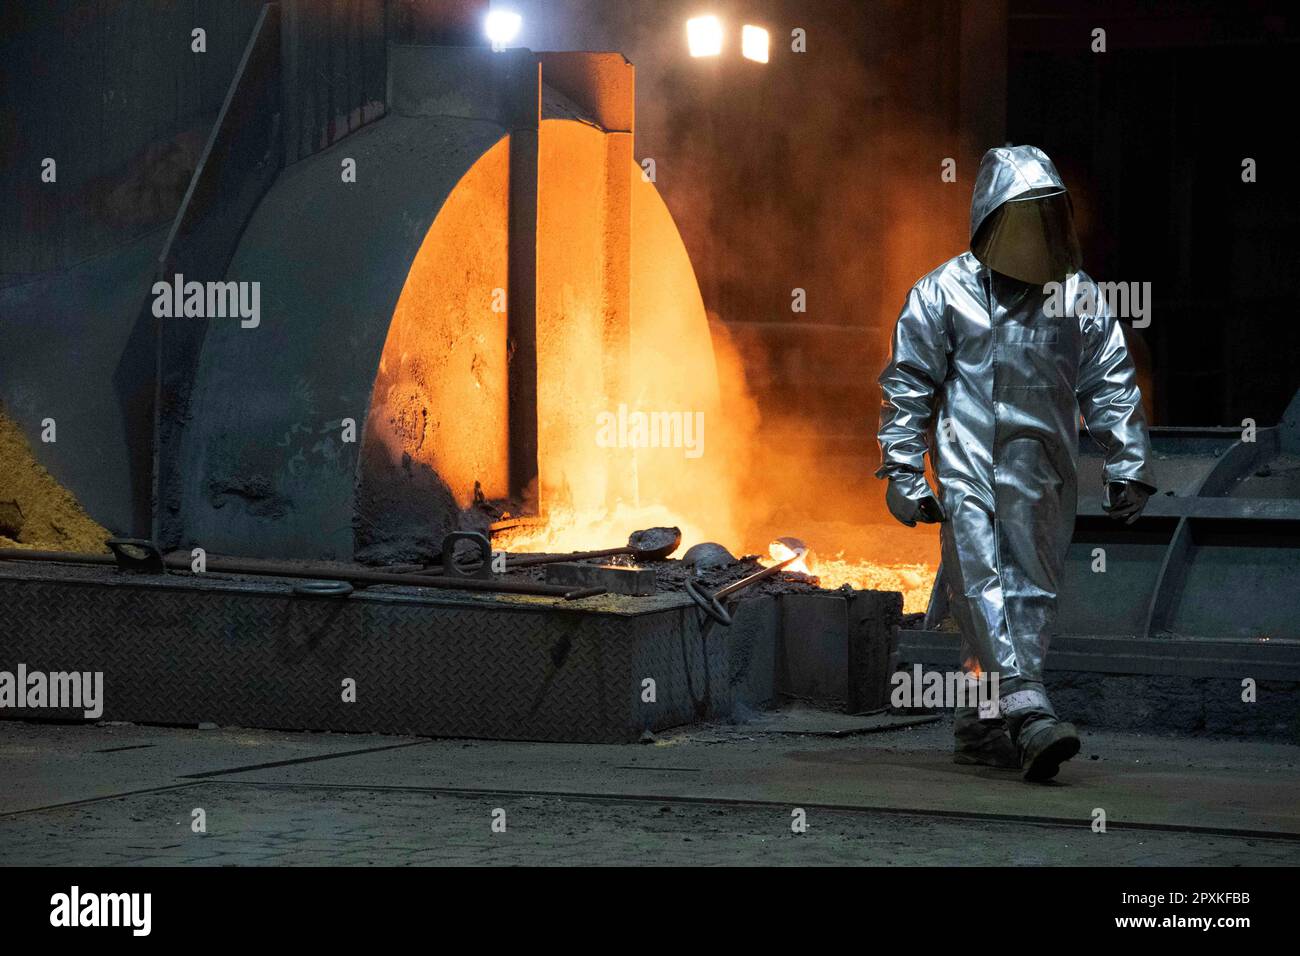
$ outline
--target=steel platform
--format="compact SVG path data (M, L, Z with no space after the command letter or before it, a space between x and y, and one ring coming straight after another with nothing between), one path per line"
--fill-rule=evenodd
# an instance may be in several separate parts
M756 709L775 701L791 655L777 651L781 630L799 629L768 595L741 601L733 627L702 632L696 608L686 595L604 596L567 602L553 598L376 585L339 598L298 594L291 579L220 574L142 574L106 567L0 560L0 671L103 672L103 720L166 725L211 724L260 728L572 742L631 742L650 731L728 715L737 704ZM844 705L872 706L883 696L899 603L896 593L858 592L851 598L827 594L822 600L840 605ZM0 718L84 720L81 710L5 707ZM355 681L355 701L344 700L347 680Z

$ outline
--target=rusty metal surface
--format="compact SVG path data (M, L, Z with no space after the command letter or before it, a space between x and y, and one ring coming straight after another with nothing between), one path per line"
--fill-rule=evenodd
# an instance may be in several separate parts
M680 595L635 599L612 596L561 606L549 599L396 588L371 589L340 598L295 596L290 582L208 575L203 578L128 574L117 570L0 562L0 605L5 611L0 635L0 669L13 671L20 662L30 670L104 672L104 720L190 725L207 722L230 726L563 741L619 742L636 740L642 733L730 712L731 696L726 641L703 642L687 602ZM5 718L82 718L79 711L5 709ZM355 680L355 702L344 702L344 680ZM654 701L645 701L643 680L654 680Z

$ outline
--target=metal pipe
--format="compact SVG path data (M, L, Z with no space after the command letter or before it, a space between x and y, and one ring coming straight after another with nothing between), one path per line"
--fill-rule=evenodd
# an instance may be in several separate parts
M212 572L355 582L558 597L573 600L605 593L605 589L597 588L576 589L539 582L513 582L389 572L358 568L348 569L323 564L212 557L207 559L206 568ZM18 549L0 549L0 559L28 560L96 565L112 565L116 563L112 555ZM170 570L190 572L190 559L183 557L164 558L164 565Z
M508 567L519 568L532 567L555 563L562 563L601 558L634 553L634 549L625 546L619 548L551 555L529 555L516 558L507 555L506 562Z
M116 560L112 554L81 553L25 549L3 548L0 552L0 559L5 559L101 565L116 565Z

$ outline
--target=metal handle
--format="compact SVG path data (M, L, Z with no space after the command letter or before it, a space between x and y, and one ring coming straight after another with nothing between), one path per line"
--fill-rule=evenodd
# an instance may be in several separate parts
M315 596L338 597L345 596L353 592L353 586L347 581L312 580L296 583L294 587L294 593L307 596Z
M710 594L697 588L689 575L685 581L685 589L688 594L701 610L710 618L723 626L730 626L733 618L721 603L716 595Z
M114 537L105 542L111 550L118 567L124 570L153 573L163 573L166 567L161 551L153 542L145 539L123 538Z
M491 573L491 545L487 537L477 532L457 531L445 535L442 542L442 563L444 575L448 577L482 579L489 578ZM473 543L480 551L480 563L471 571L462 570L455 560L455 546L458 541L467 541Z

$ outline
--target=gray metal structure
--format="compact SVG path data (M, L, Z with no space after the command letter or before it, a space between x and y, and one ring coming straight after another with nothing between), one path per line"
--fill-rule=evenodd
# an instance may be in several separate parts
M1300 681L1300 404L1299 392L1278 424L1248 432L1243 428L1150 428L1158 490L1136 524L1126 527L1107 518L1102 510L1101 455L1086 434L1080 437L1080 496L1074 533L1067 557L1056 632L1049 649L1047 669L1208 677L1229 674ZM944 629L948 600L940 569L923 629L901 633L899 650L903 660L940 663L956 660L955 634ZM1097 571L1100 548L1105 556L1105 572Z
M152 283L168 268L198 280L222 278L241 228L274 176L387 115L389 49L408 44L482 45L481 17L487 0L414 4L398 0L283 0L266 4L244 0L196 0L183 4L83 4L70 0L16 6L6 23L0 68L15 131L0 162L0 303L0 402L37 448L41 462L103 524L118 534L152 535L155 493L167 498L176 486L166 461L154 482L154 432L160 397L164 406L160 442L172 446L175 420L187 410L183 374L202 338L202 319L183 330L172 324L165 343L148 308ZM38 444L41 421L57 420L59 442ZM57 160L57 183L39 181L44 158ZM193 50L191 31L205 30L206 49ZM156 377L161 356L166 372L161 385ZM44 75L58 82L30 82Z
M852 710L883 707L892 643L901 604L897 593L758 596L741 601L732 627L702 631L694 602L679 592L638 598L611 594L579 601L382 585L337 596L304 595L293 580L260 576L140 573L111 567L0 560L0 602L8 620L0 644L0 670L103 673L103 720L186 725L209 722L227 726L581 742L635 742L645 732L731 714L736 707L758 708L772 703L780 693L830 696ZM82 710L5 707L0 718L83 720ZM346 679L355 681L355 700L344 700Z

